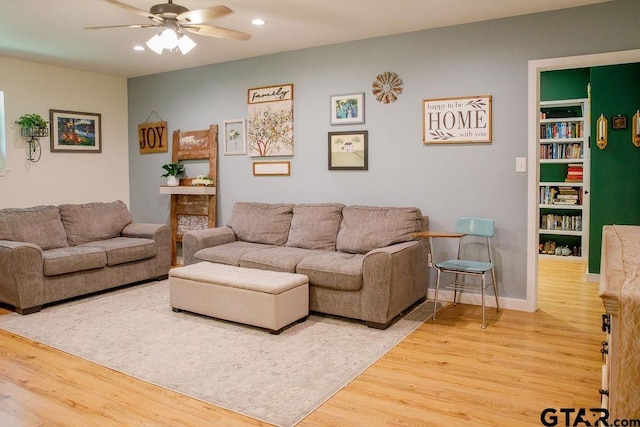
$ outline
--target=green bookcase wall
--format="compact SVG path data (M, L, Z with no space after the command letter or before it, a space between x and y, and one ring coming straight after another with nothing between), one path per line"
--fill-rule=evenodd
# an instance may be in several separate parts
M640 63L620 65L542 72L540 83L540 101L584 98L588 97L587 88L591 83L591 132L593 141L596 134L596 119L603 113L609 122L608 145L604 150L599 150L595 144L591 145L591 155L590 172L591 176L588 273L600 274L602 227L609 224L619 224L640 225L640 148L636 148L631 141L631 122L633 114L640 108ZM559 178L560 170L557 165L541 164L541 180L554 180ZM611 118L619 114L627 116L627 129L614 130L611 127Z
M550 101L588 98L588 87L590 76L589 68L578 69L551 71L541 73L540 85L540 101ZM540 163L540 181L545 182L564 182L567 172L567 165L554 163ZM559 246L579 247L582 239L578 236L552 234L546 235L541 231L540 238L540 242L551 240L555 241ZM560 213L554 209L541 209L541 215L550 213L572 215L582 215L582 210L569 210Z

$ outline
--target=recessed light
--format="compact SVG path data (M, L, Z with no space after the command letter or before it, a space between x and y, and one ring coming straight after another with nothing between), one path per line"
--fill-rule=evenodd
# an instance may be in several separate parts
M133 49L137 51L144 51L145 49L144 47L140 45L135 45Z
M264 25L265 23L266 22L262 19L260 18L256 18L252 20L252 24L258 26Z

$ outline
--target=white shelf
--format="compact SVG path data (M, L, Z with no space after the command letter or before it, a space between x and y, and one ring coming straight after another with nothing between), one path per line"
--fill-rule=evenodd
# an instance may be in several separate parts
M549 186L550 187L562 186L563 187L583 187L584 183L585 182L569 182L560 181L556 182L540 182L539 185L541 187Z
M210 186L160 186L160 194L166 194L199 195L216 195L216 187Z
M565 164L574 163L584 163L584 159L582 158L562 158L560 159L540 159L540 163L567 163Z
M568 256L556 255L542 254L537 255L541 258L548 259L558 259L574 261L581 261L585 259L584 257L570 255Z
M543 235L563 235L576 236L580 236L582 235L582 231L567 230L553 229L539 229L539 234Z
M540 144L550 144L554 143L559 144L575 144L584 142L585 138L583 137L579 137L577 138L541 138L540 140Z
M542 209L564 209L581 210L584 208L582 207L584 206L575 204L576 205L562 204L539 204L539 208Z

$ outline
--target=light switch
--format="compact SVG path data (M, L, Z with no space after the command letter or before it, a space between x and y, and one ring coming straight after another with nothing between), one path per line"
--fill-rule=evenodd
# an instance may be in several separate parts
M527 158L525 157L517 157L516 160L516 172L521 173L526 173L527 169L527 165L526 164Z

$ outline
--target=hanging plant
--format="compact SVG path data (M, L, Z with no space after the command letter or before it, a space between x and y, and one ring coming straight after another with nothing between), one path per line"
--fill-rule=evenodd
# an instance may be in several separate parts
M42 129L48 127L48 121L45 121L37 112L32 114L26 114L20 117L16 122L18 124L23 128L33 128Z

